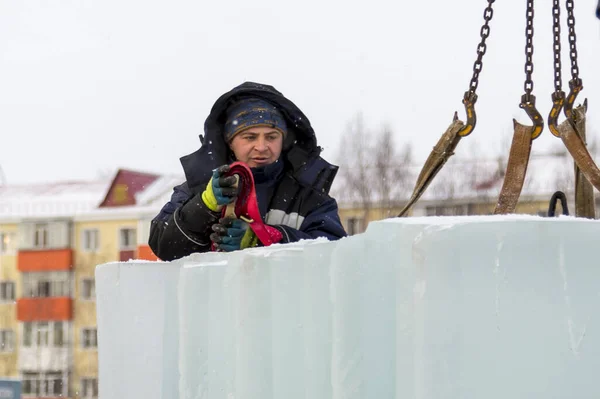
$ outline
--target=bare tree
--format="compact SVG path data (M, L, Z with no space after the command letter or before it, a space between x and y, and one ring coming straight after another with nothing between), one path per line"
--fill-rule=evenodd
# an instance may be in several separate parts
M376 133L370 132L366 129L362 115L358 114L347 124L346 131L342 138L338 155L340 168L339 193L341 197L347 201L358 203L364 214L364 219L368 220L370 209L378 209L382 218L389 216L393 208L406 199L410 195L409 183L411 174L409 168L412 157L412 151L410 145L404 145L399 153L396 149L391 128L386 126Z
M408 185L411 177L409 166L412 160L412 147L408 144L403 146L400 152L397 152L393 137L393 132L389 126L385 126L381 132L376 137L375 141L374 156L373 181L378 182L375 186L376 191L376 195L374 199L382 213L380 217L388 217L392 209L398 206L399 200L404 200L408 197L410 193Z
M362 208L367 212L370 208L370 204L372 193L372 185L368 183L368 170L371 165L371 159L369 156L369 143L365 129L362 115L357 114L352 121L347 124L346 131L342 136L339 155L340 175L342 182L342 186L340 190L343 198L352 202L359 202Z

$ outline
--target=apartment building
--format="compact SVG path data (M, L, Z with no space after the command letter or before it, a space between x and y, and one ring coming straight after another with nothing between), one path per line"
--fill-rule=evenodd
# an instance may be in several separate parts
M150 220L168 199L173 187L182 180L179 176L161 176L119 169L111 178L88 182L63 182L22 186L0 186L0 380L21 381L22 398L98 398L98 358L94 271L97 264L134 259L156 259L147 245Z

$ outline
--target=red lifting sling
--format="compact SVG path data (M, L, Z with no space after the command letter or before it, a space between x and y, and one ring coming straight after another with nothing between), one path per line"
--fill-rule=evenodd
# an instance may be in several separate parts
M230 215L233 207L233 216L247 222L261 243L266 246L279 242L283 237L281 232L277 229L267 225L263 222L258 205L256 196L254 179L250 169L244 162L236 162L230 165L230 171L226 173L226 176L238 175L239 178L238 183L240 190L235 202L229 206L223 209L223 216Z

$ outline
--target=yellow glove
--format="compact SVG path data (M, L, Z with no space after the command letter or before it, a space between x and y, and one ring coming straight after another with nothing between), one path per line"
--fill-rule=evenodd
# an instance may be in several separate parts
M211 229L215 232L210 235L211 240L216 244L217 249L228 252L247 248L254 247L258 244L258 240L248 223L240 219L230 217L226 217L219 220L219 223L214 224Z

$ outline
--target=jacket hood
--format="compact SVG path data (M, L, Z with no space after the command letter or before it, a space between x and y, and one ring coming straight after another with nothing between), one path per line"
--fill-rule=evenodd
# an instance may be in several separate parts
M204 136L200 135L201 148L195 152L180 158L189 186L193 187L206 184L212 175L212 170L220 166L231 162L229 147L224 139L223 131L226 120L226 110L232 104L243 98L256 97L263 99L277 106L286 120L288 129L282 154L283 160L291 166L292 170L297 170L307 163L310 159L319 157L321 150L318 146L315 134L309 120L297 106L272 86L253 82L245 82L220 96L214 104L204 124Z

